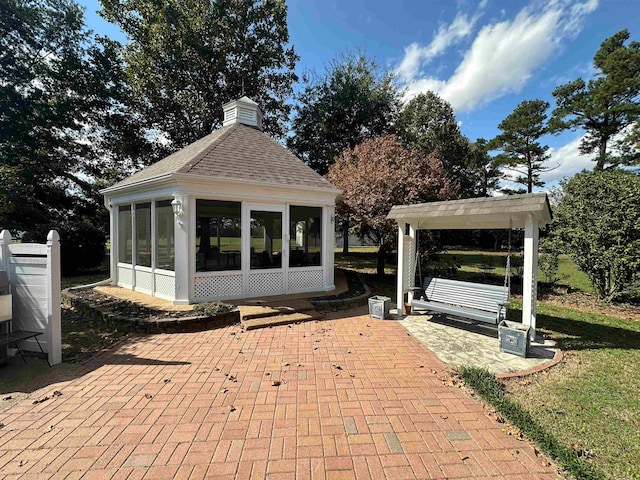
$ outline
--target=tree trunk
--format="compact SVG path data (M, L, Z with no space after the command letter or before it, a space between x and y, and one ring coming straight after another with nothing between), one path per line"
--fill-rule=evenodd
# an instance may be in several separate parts
M377 257L377 276L385 276L385 271L384 271L387 248L385 244L381 244L379 247ZM400 258L398 261L402 261Z
M349 253L349 222L346 218L342 223L343 233L343 249L342 254L344 255L348 255Z
M596 165L593 170L603 170L606 163L607 140L605 139L606 140L602 140L599 146L599 153Z

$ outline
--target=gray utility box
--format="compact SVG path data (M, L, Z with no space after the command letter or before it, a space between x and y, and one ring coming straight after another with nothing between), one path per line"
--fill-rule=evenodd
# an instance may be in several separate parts
M388 317L390 310L391 298L384 296L374 296L368 299L369 311L369 317L376 319L384 319Z
M516 322L512 322L504 320L498 326L500 346L500 351L517 355L525 358L527 355L530 343L529 336L530 327Z

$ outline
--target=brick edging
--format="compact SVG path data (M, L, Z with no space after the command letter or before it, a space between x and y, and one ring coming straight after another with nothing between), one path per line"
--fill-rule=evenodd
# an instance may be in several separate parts
M365 305L369 296L371 295L371 289L363 280L361 276L356 272L359 279L365 290L363 294L354 297L342 299L326 300L322 300L322 299L310 301L317 310L332 310L330 309L340 310Z
M515 372L508 372L496 374L496 378L499 380L507 380L515 378L523 377L535 374L549 369L555 366L561 362L564 358L564 354L560 348L558 348L556 342L551 341L555 349L555 353L553 359L548 362L533 368L526 370Z

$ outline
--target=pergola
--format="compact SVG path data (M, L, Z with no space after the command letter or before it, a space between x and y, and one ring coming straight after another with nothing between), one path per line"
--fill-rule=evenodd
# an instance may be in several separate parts
M524 262L522 323L530 327L530 339L535 339L539 227L547 224L551 219L551 211L546 193L516 195L435 202L420 204L393 206L387 218L397 220L398 229L397 309L401 319L406 293L409 303L412 299L412 290L415 267L416 231L421 230L486 229L524 228Z

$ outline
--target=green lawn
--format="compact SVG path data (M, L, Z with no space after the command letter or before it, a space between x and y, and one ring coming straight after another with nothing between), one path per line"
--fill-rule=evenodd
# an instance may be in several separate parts
M640 478L640 322L628 319L566 308L538 301L538 324L539 330L554 339L565 353L565 361L548 372L510 382L507 386L507 396L519 403L556 438L568 448L585 457L607 478L620 479ZM375 248L365 246L344 257L340 249L336 249L336 266L360 271L366 281L381 294L395 298L395 268L388 265L386 277L380 278L375 275ZM504 274L504 253L453 251L447 254L458 258L462 266L457 278L478 278L483 276L490 281L499 282ZM560 258L560 273L566 277L561 281L577 290L592 292L585 274L579 271L569 257ZM514 301L508 316L513 319L521 318L521 303ZM492 262L496 269L491 274L479 267Z

